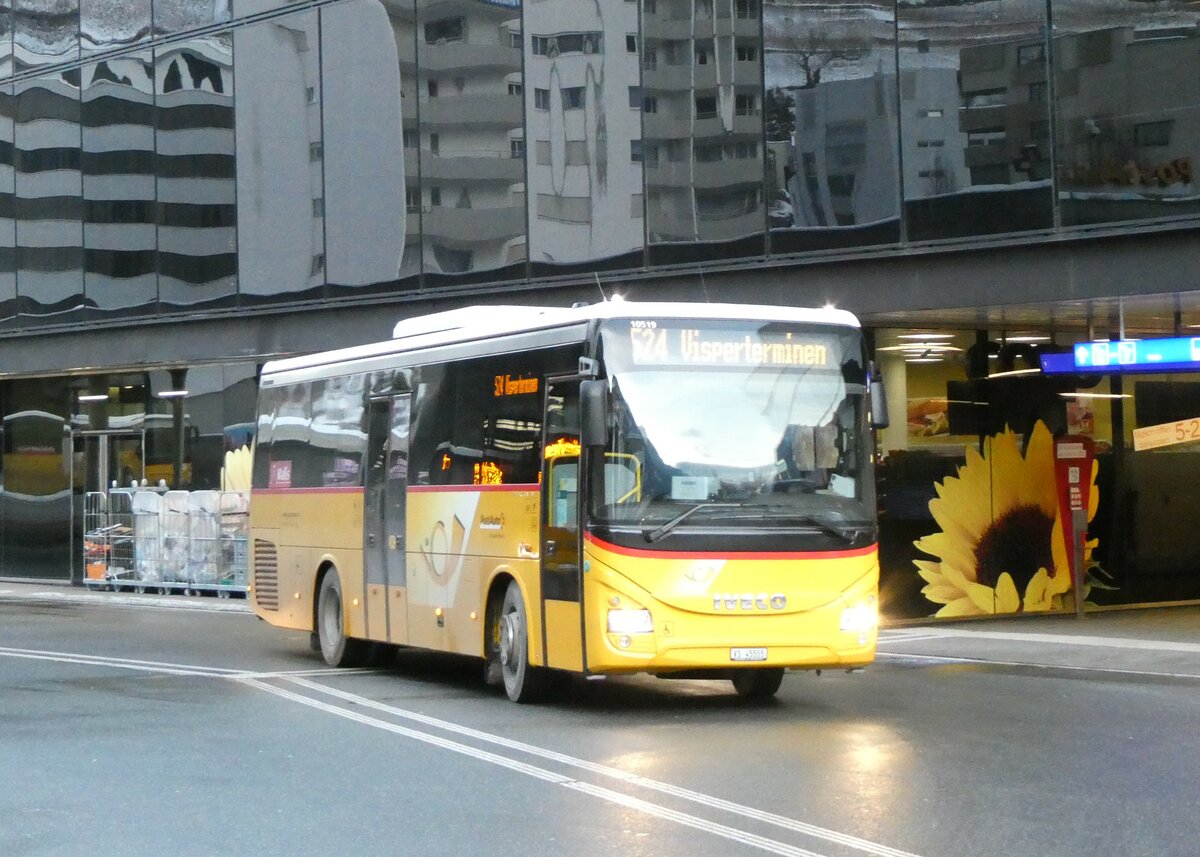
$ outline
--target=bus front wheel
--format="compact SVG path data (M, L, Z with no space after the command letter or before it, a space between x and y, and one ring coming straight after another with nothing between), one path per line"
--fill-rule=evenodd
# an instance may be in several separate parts
M498 619L498 653L505 691L510 700L519 703L533 702L544 693L547 681L546 671L529 664L529 624L521 591L516 581L511 581L508 585Z
M745 699L765 699L774 696L780 687L784 676L784 668L754 668L739 670L733 673L731 680L734 688L738 695Z
M337 569L331 569L323 578L318 592L317 607L317 636L320 650L326 663L335 667L356 666L363 661L367 647L366 642L347 637L345 633L343 594Z

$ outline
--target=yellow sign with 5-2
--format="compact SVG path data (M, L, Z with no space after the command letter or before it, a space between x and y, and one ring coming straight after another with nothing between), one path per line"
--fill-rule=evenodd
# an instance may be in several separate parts
M1200 417L1140 428L1133 430L1133 439L1135 452L1173 445L1200 441Z

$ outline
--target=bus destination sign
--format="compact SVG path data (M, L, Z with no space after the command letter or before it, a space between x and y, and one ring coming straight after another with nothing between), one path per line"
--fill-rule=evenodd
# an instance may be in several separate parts
M775 367L817 368L830 367L836 350L830 337L817 334L745 332L692 328L672 328L653 321L632 321L629 330L632 362L636 365L677 366Z

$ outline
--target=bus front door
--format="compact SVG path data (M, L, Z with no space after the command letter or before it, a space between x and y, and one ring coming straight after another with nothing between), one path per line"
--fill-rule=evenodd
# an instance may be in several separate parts
M406 546L405 529L410 396L404 395L388 399L373 400L370 404L368 439L368 458L364 499L364 581L367 610L367 633L369 638L403 644L408 642L406 611Z
M581 488L579 378L548 379L546 390L543 448L541 551L541 588L545 664L555 668L579 671L584 668L582 650L580 493Z

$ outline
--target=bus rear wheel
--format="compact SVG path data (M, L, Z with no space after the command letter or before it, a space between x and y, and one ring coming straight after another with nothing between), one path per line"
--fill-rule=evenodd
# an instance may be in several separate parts
M745 699L766 699L774 696L780 688L784 675L784 668L754 668L739 670L733 673L731 681L735 690L739 696Z
M367 641L346 637L344 626L344 606L340 579L336 569L332 569L323 578L318 592L316 621L318 646L326 663L337 668L361 665L367 652Z
M527 703L535 701L544 695L548 681L546 670L529 664L529 624L521 591L516 581L510 581L508 585L497 621L498 625L498 652L501 672L506 693L510 700L519 703Z

